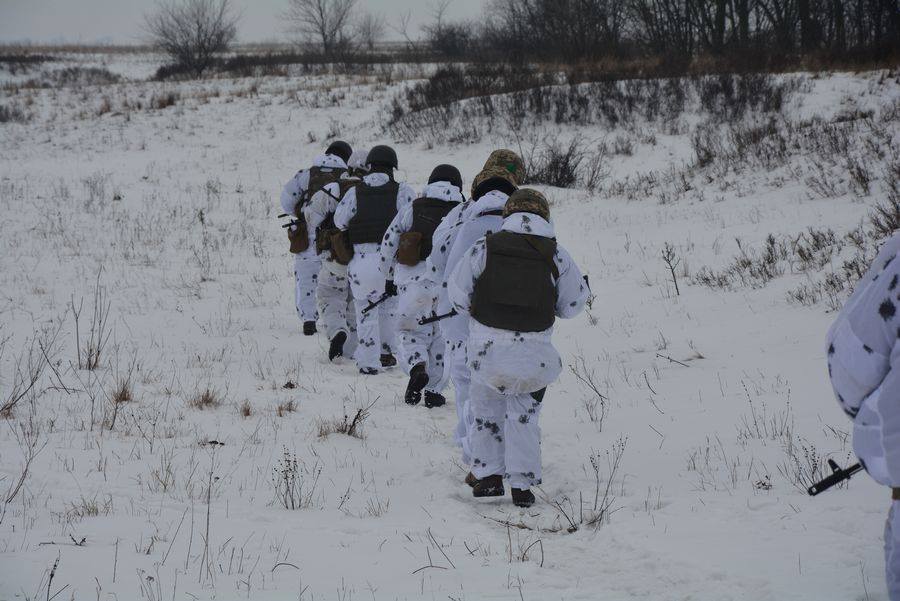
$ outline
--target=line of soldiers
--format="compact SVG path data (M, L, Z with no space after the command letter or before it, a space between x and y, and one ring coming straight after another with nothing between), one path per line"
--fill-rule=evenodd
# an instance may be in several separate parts
M319 306L329 344L329 360L352 355L361 374L372 375L399 364L408 376L405 403L435 408L445 404L444 390L449 380L454 388L458 422L453 436L470 471L465 478L475 497L504 496L504 479L508 479L514 504L528 508L536 500L529 488L541 483L540 432L538 420L546 389L561 374L562 360L550 341L555 317L570 318L580 313L591 293L586 279L564 248L557 244L547 199L538 191L519 187L525 176L524 162L512 150L493 151L472 183L470 198L465 197L460 170L444 163L434 168L421 194L393 177L399 161L394 149L383 145L355 153L347 142L336 141L286 185L280 200L285 213L296 218L287 225L296 278L296 304L305 335L316 334Z

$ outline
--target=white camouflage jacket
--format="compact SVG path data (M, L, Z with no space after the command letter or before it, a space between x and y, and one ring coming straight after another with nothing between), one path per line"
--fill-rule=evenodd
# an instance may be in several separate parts
M553 327L541 332L515 332L485 326L470 317L467 359L473 377L500 393L509 394L531 393L546 387L558 377L562 368L562 360L551 342ZM554 282L557 291L556 316L563 318L573 318L581 312L590 295L590 290L575 262L561 245L557 245L555 259L560 277ZM455 309L462 313L469 313L475 284L485 267L486 257L485 238L481 238L467 251L448 279L448 295ZM554 231L551 223L533 214L515 213L504 220L501 230L553 238Z
M881 484L900 488L900 343L900 317L897 313L900 303L900 232L885 243L867 273L858 283L827 335L827 358L830 380L839 405L854 421L853 448L871 476Z

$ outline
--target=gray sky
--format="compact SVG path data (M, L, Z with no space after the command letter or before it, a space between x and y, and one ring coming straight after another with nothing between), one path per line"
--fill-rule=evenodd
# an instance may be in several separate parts
M4 43L29 41L35 43L135 43L141 41L141 15L156 3L152 0L0 0L0 42ZM232 0L243 15L239 28L240 42L285 41L284 28L279 19L279 15L286 5L288 0ZM359 7L370 12L383 14L390 22L392 15L411 10L414 29L429 21L432 0L359 0ZM474 18L480 14L484 0L453 0L447 12L448 18ZM396 34L388 29L387 38L397 38Z

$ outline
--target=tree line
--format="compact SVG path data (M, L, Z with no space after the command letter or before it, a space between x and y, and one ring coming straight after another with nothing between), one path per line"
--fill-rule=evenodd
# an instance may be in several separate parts
M453 0L436 0L431 6L431 19L418 34L410 32L411 12L383 15L368 12L358 0L289 0L281 17L285 33L306 52L315 52L324 58L342 61L365 60L389 34L406 41L405 59L524 62L529 61L553 61L578 64L651 58L686 64L701 58L739 62L749 67L792 63L809 56L826 63L855 62L880 62L896 59L900 49L900 0L488 0L478 19L450 20L446 15ZM145 18L145 28L154 44L169 54L177 64L198 77L215 62L214 55L226 51L236 39L239 17L229 0L163 0Z

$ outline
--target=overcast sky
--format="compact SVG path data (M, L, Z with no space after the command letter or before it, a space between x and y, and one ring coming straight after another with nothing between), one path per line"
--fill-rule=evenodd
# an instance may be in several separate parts
M142 14L154 6L154 0L0 0L0 42L67 43L135 43L142 41L140 25ZM284 27L280 22L279 16L289 0L231 0L243 15L239 28L240 42L285 41ZM359 7L368 11L382 14L390 21L392 16L408 10L412 12L414 28L430 20L430 10L433 0L358 0ZM484 0L453 0L447 12L449 18L473 18L480 14ZM388 30L388 38L397 38L396 34Z

